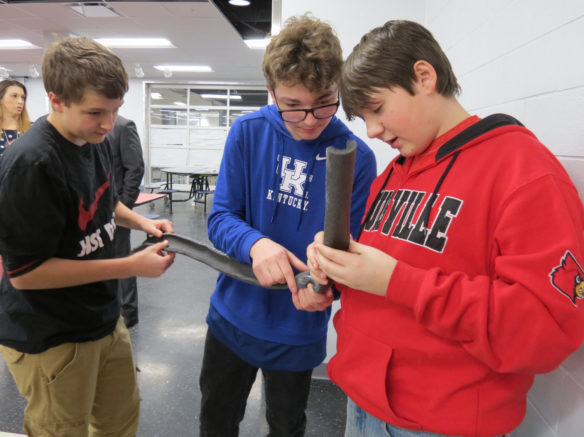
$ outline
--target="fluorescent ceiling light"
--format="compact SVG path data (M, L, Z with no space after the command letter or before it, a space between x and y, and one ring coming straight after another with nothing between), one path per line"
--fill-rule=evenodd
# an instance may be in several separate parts
M250 5L250 1L248 0L229 0L229 4L233 5L234 6L248 6Z
M265 38L263 39L244 39L244 41L249 48L252 49L265 49L271 40L269 38Z
M194 65L157 65L153 67L161 71L184 72L214 72L210 66L198 65L200 66Z
M29 49L40 48L27 41L20 39L0 39L0 49Z
M186 106L186 103L181 101L174 101L173 104L180 106Z
M163 99L163 97L161 93L157 92L152 92L151 94L151 98L154 100L158 100Z
M107 47L112 48L173 48L175 47L167 38L96 38L95 40Z
M232 95L228 96L227 94L201 94L201 97L205 99L225 99L236 100L240 100L243 98L239 95Z

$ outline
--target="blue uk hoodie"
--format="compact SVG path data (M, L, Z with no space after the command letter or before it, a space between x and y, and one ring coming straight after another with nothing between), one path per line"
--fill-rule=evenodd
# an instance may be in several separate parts
M357 143L357 150L351 207L351 231L354 237L359 228L371 184L376 175L376 162L372 150L335 117L316 140L295 140L286 128L275 106L269 105L235 120L228 135L218 177L212 208L208 218L208 235L215 247L243 263L251 264L249 250L258 239L266 237L282 245L306 263L306 248L313 240L314 235L323 229L325 204L326 147L345 148L347 140L354 139ZM241 282L220 273L210 303L224 318L241 331L259 339L289 345L308 345L323 339L326 335L330 309L318 312L299 311L293 306L290 290L271 290Z

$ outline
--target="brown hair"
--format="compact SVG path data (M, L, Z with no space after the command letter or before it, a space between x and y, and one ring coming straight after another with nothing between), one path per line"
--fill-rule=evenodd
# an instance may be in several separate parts
M52 92L67 105L80 102L83 98L86 90L91 90L110 99L121 99L128 90L128 76L119 57L102 45L87 37L69 37L63 40L53 43L47 48L43 57L42 66L43 81L47 93Z
M428 30L416 22L401 20L391 20L365 34L344 63L341 76L340 91L343 107L349 120L370 104L370 97L376 90L384 88L400 87L414 95L413 85L415 81L414 63L423 59L434 67L437 75L436 92L446 97L453 97L461 91L449 61L437 42Z
M9 87L14 86L20 87L24 92L24 107L22 112L20 115L18 123L18 130L20 134L24 133L25 131L29 129L31 124L28 113L26 108L27 90L25 85L15 80L6 79L0 82L0 101L5 97L6 92ZM2 122L4 116L1 104L0 107L0 122Z
M274 36L265 51L262 64L264 75L270 88L274 89L276 82L281 82L291 86L301 83L310 91L320 91L338 83L342 64L342 52L340 43L331 26L306 14L298 17L292 17L286 21L285 26L278 35Z

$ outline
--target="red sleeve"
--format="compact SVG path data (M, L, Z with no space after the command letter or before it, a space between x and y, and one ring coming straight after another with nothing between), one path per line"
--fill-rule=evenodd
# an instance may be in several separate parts
M575 189L569 182L547 175L519 189L509 198L492 230L497 249L491 260L488 274L471 277L462 272L445 272L439 269L420 269L403 262L398 262L387 290L387 300L412 308L416 319L433 333L451 341L457 341L470 354L496 371L538 373L551 371L580 346L584 337L583 265L584 259L584 220L581 202Z

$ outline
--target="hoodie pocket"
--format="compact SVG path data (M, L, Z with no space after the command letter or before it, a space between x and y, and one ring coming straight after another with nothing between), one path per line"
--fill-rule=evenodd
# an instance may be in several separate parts
M387 397L386 386L388 369L391 364L393 349L387 345L369 337L354 328L345 326L341 327L337 326L337 354L330 360L327 370L330 378L336 384L360 407L369 413L387 422L398 423L402 426L407 425L415 429L420 428L418 424L397 416L392 409Z

